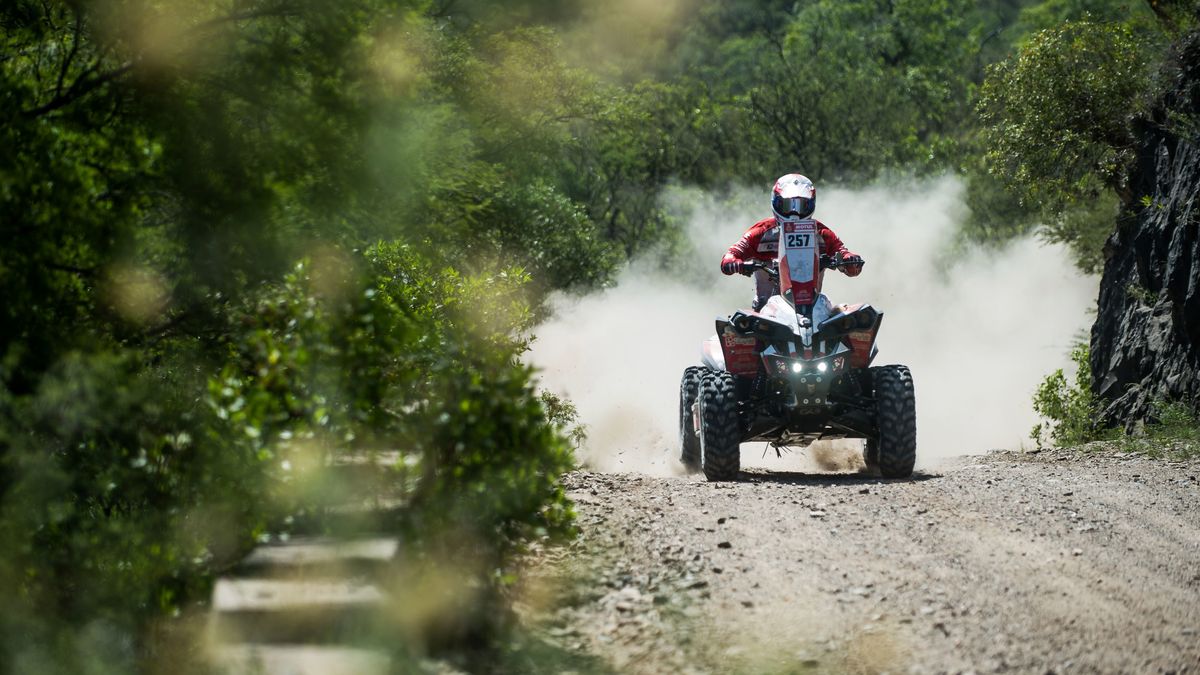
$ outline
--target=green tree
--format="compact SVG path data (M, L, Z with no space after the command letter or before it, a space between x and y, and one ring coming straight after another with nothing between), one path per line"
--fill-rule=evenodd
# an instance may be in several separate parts
M755 120L773 142L771 150L823 180L870 177L886 167L942 167L951 155L954 135L962 119L969 72L965 37L969 30L962 18L967 12L966 4L953 2L923 3L817 2L803 5L791 19L779 43L754 46L763 55L757 80L747 99Z
M1149 84L1150 48L1123 25L1075 22L1034 34L1015 57L992 67L982 89L978 109L982 123L988 167L1028 209L1038 211L1046 222L1044 233L1051 240L1070 244L1082 268L1095 271L1101 260L1099 246L1113 226L1117 201L1127 204L1131 197L1125 180L1135 144L1128 120L1144 107Z
M7 299L0 320L0 536L0 668L76 672L96 660L118 672L147 666L157 646L149 629L203 598L210 581L263 535L322 505L324 490L306 491L294 475L315 455L317 470L338 453L400 448L427 477L421 496L409 490L411 539L435 538L445 503L483 493L494 499L448 517L445 527L471 528L490 563L477 581L486 588L521 538L568 530L571 514L556 478L571 465L570 449L542 408L521 359L536 304L552 289L602 283L615 261L583 206L565 193L556 161L574 141L556 106L584 96L524 97L522 79L484 91L487 80L443 77L457 67L532 79L570 74L554 60L541 59L537 32L479 39L444 34L423 3L313 1L278 3L15 2L0 8L0 235L0 283ZM539 285L509 263L514 261L544 275ZM523 153L501 147L518 136Z

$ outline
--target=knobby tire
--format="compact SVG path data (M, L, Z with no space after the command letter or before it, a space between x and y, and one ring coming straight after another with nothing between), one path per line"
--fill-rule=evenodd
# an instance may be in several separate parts
M680 395L679 428L681 452L681 461L689 473L694 473L701 470L701 458L700 439L696 432L693 421L692 407L698 396L701 379L708 369L700 366L693 366L685 369L680 383Z
M876 462L881 475L886 478L901 478L911 476L916 458L916 430L915 395L912 375L907 367L898 365L871 368L876 400L876 422L879 434L877 442L868 444L868 451Z
M701 444L702 467L707 479L711 481L728 481L737 479L740 469L740 452L741 430L738 415L738 404L735 380L728 372L711 372L700 382Z

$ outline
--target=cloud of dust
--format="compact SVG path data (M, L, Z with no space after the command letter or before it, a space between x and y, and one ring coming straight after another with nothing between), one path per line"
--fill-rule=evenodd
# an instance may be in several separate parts
M971 249L948 258L949 246L965 213L959 180L946 178L856 189L820 188L817 216L868 262L857 279L827 272L823 291L836 303L868 302L885 313L875 365L902 363L912 368L916 389L918 421L918 467L932 467L940 458L1021 446L1036 420L1030 401L1035 388L1048 373L1066 365L1070 345L1090 324L1099 280L1077 272L1066 249L1025 237L1000 250ZM694 252L683 274L668 272L644 258L625 270L615 288L579 298L555 297L553 318L538 328L531 357L544 387L572 399L590 433L580 459L595 470L679 473L677 438L678 382L684 367L700 363L700 343L714 332L714 319L749 304L752 283L746 278L721 276L717 263L726 248L751 224L769 214L767 190L742 190L722 202L694 189L682 189L664 197L685 220ZM743 465L779 469L792 468L772 457L760 463L757 443L743 446Z
M584 0L580 3L581 15L574 25L563 31L565 55L570 61L599 73L622 79L644 71L668 56L669 46L681 30L692 23L698 4L695 0Z

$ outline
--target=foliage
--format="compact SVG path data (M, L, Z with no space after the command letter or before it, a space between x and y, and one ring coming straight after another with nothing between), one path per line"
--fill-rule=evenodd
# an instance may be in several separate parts
M779 174L782 166L795 167L822 181L872 177L881 170L900 166L921 171L944 167L953 150L955 129L966 116L963 104L969 84L967 4L951 0L923 3L857 0L853 2L817 2L798 4L788 11L766 2L758 9L765 29L756 27L726 40L719 50L710 52L702 68L720 77L717 82L742 111L751 153L750 169L763 178Z
M1026 204L1000 179L988 171L982 151L966 154L960 168L965 188L964 201L969 211L958 233L963 243L987 246L1002 246L1013 239L1038 232L1041 214L1035 209ZM974 139L972 145L978 145L980 140Z
M82 671L94 656L72 647L58 651L55 644L72 644L76 630L91 622L116 635L133 635L139 622L178 611L181 601L207 589L210 573L235 561L265 524L257 495L264 468L209 411L195 405L196 384L188 373L143 366L129 353L88 355L76 352L66 355L40 382L35 395L5 400L3 416L5 486L2 507L0 577L5 599L0 608L5 638L0 644L0 657L6 663L55 663L68 670ZM131 659L120 669L131 669Z
M1136 38L1130 29L1120 24L1076 21L1036 33L1023 45L1018 56L991 67L981 92L978 108L982 123L988 169L1003 181L1023 206L1043 214L1047 239L1071 244L1082 268L1095 271L1099 262L1099 245L1112 229L1115 216L1115 196L1127 199L1126 173L1135 144L1128 122L1142 108L1148 88L1149 44Z
M414 467L416 488L399 485L416 521L445 520L459 529L470 523L488 543L499 533L499 552L521 540L528 530L562 535L570 525L570 511L556 478L574 464L570 453L532 388L529 370L513 364L526 345L523 333L531 316L521 291L528 277L510 270L463 278L451 270L433 270L403 244L380 244L330 271L303 262L278 285L273 285L237 322L244 327L235 359L209 387L216 414L247 434L255 452L292 468L311 464L314 451L325 463L338 454L399 451L399 466ZM302 501L310 495L285 490L285 497ZM296 503L290 509L312 508L314 504Z
M1091 391L1091 375L1088 346L1081 344L1072 349L1071 360L1077 367L1072 381L1068 381L1062 369L1057 370L1043 381L1035 393L1033 401L1034 410L1047 421L1035 425L1031 432L1031 438L1040 446L1048 441L1058 446L1078 445L1106 437L1105 431L1097 427L1098 402Z
M1126 123L1144 86L1142 58L1130 32L1119 25L1076 22L1039 32L1024 45L1018 58L995 65L981 93L980 112L987 131L994 170L1024 190L1023 196L1037 203L1052 203L1094 187L1089 181L1095 180L1106 186L1119 186L1121 170L1132 142Z
M1021 9L1013 29L1024 36L1034 36L1041 31L1060 27L1071 22L1085 20L1096 23L1117 25L1123 24L1140 37L1154 39L1153 33L1158 32L1156 10L1166 9L1171 4L1184 4L1161 1L1133 3L1110 0L1047 0L1030 4Z
M1075 265L1081 270L1090 274L1099 274L1103 271L1104 258L1103 247L1113 230L1122 204L1117 194L1108 191L1098 193L1091 199L1075 205L1049 220L1039 231L1040 236L1047 241L1066 245L1072 252Z
M567 194L556 157L569 152L574 140L553 101L446 75L437 69L480 68L484 76L573 77L558 61L542 58L537 35L515 32L483 40L442 35L420 4L359 2L244 3L230 16L222 3L20 3L5 5L0 70L0 228L8 244L0 252L0 279L7 297L0 328L0 609L2 667L78 673L84 666L129 671L160 648L151 629L205 598L210 581L268 532L281 532L340 497L324 468L348 453L400 451L392 490L408 499L407 528L413 541L437 536L440 527L471 527L490 561L483 583L525 537L569 533L572 514L556 478L573 465L569 446L543 408L520 361L541 298L553 289L598 286L614 271L622 243L606 241L582 204ZM499 120L488 117L505 98L511 113ZM575 90L561 92L559 103L589 98ZM500 147L521 134L523 153ZM94 632L121 649L100 650Z
M1155 457L1184 458L1194 458L1200 455L1200 414L1185 402L1158 402L1153 407L1153 419L1143 426L1137 434L1126 436L1119 439L1119 447L1124 451L1144 454Z
M587 437L587 426L579 422L578 411L572 402L549 391L543 390L539 395L548 420L560 430L576 448L580 447Z
M1061 368L1046 378L1035 393L1033 404L1035 411L1046 419L1032 428L1031 437L1039 447L1049 443L1059 447L1068 447L1103 441L1102 447L1114 447L1127 452L1136 452L1153 456L1190 457L1200 455L1200 417L1193 407L1182 401L1169 402L1159 401L1153 405L1152 419L1129 434L1117 429L1104 429L1097 425L1100 401L1095 398L1090 388L1091 371L1087 345L1080 344L1071 351L1071 358L1077 369L1070 382Z

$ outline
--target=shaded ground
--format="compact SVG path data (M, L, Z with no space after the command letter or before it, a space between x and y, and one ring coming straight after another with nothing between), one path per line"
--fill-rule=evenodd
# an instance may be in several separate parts
M1057 452L1032 454L993 454L906 481L885 482L856 475L744 472L740 482L710 484L697 477L659 478L626 474L574 473L566 481L578 508L581 538L571 546L543 551L534 558L532 580L519 607L547 642L619 672L1200 672L1200 462L1170 462L1123 454Z

